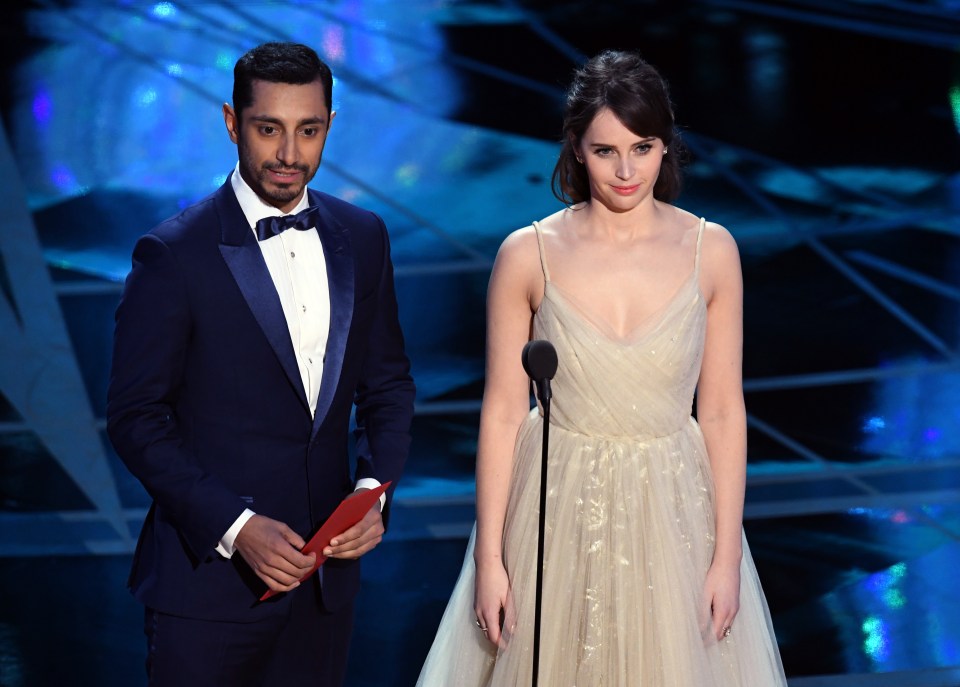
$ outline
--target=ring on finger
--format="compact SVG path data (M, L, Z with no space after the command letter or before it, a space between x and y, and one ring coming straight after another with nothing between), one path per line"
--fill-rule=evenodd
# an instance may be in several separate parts
M723 638L725 638L729 637L732 633L732 628L729 626L725 626L722 630L722 634Z

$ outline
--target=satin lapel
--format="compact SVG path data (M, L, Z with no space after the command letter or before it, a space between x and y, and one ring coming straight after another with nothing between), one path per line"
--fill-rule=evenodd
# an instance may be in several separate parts
M321 208L321 220L317 228L323 246L330 296L330 324L320 388L315 414L313 431L315 435L326 416L337 390L343 366L347 342L353 318L355 290L354 258L348 229L341 225L326 209L319 194L311 194L311 204Z
M256 239L245 218L228 180L215 197L222 230L220 251L253 315L269 342L293 388L297 391L305 408L309 410L306 397L290 337L289 331L280 300Z

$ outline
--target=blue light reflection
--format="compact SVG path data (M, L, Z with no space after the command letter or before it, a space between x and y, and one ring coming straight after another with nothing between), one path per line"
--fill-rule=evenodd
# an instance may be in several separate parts
M36 120L39 124L47 124L50 120L53 106L49 92L42 90L36 93L33 102L33 113Z
M951 666L960 662L960 600L955 591L954 573L960 566L960 544L951 541L920 557L898 563L831 592L822 600L844 635L845 656L848 672L882 672L914 669L918 666Z
M960 397L960 373L938 373L934 374L896 377L876 382L872 412L862 425L863 437L860 447L867 453L908 462L929 462L946 457L960 455L960 433L944 431L945 427L956 427L960 421L960 407L955 400ZM903 360L899 364L909 364L917 361Z
M175 6L169 2L162 2L155 5L152 11L153 15L162 19L171 19L175 17L177 12Z

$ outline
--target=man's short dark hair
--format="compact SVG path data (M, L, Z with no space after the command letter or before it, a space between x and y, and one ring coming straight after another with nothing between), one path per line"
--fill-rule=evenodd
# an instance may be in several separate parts
M332 74L328 65L321 60L315 51L306 45L289 42L268 42L251 49L238 60L234 69L233 106L236 115L239 119L243 110L253 103L253 81L258 80L273 83L280 83L301 85L321 81L329 115L332 108Z

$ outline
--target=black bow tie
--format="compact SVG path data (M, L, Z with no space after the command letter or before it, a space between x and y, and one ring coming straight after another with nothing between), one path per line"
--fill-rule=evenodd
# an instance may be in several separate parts
M286 230L292 228L303 231L308 230L317 226L319 216L317 207L310 207L294 215L272 216L263 218L258 221L255 228L258 241L262 241L277 235Z

